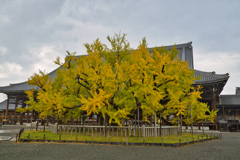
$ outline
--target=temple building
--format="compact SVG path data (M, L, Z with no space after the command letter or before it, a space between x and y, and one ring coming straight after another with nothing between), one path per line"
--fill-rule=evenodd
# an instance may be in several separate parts
M211 110L217 110L217 106L219 103L219 96L223 89L229 77L229 74L217 74L214 72L206 72L197 70L194 68L193 55L193 51L192 42L181 44L176 45L177 50L179 50L178 57L183 61L188 61L189 67L194 70L194 76L201 77L198 81L197 79L194 84L191 85L195 86L199 85L203 86L202 91L203 91L202 95L202 99L200 101L207 103L210 107ZM0 87L0 93L6 94L8 98L4 102L0 103L0 120L6 120L7 122L14 123L18 122L21 124L24 122L28 122L32 119L36 120L38 115L34 111L30 113L20 114L15 111L17 107L26 107L25 101L27 97L24 91L33 88L36 90L39 89L35 86L30 86L26 82L15 84L11 84L8 86ZM208 126L212 129L218 129L217 117L216 116L214 123L205 121L204 125ZM55 77L57 69L49 73L50 77ZM174 46L172 45L170 46L165 46L165 48L170 50ZM153 48L149 48L150 54Z
M240 129L240 91L240 87L236 87L236 91L235 95L220 95L220 102L217 106L218 112L218 116L217 116L219 124L219 129L223 131L239 131Z

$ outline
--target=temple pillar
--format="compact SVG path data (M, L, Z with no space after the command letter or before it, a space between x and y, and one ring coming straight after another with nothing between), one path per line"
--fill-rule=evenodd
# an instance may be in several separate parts
M215 111L216 111L216 93L215 95L216 89L214 85L213 87L212 94L213 92L212 97L213 95L212 104L212 110ZM214 129L217 130L218 129L217 126L217 116L215 116L214 121Z
M29 123L29 109L27 112L27 123Z
M7 121L8 119L9 98L11 97L9 95L7 95L7 105L6 105L6 114L5 114L5 120ZM7 122L6 123L7 123Z
M16 115L16 111L18 104L18 96L16 96L16 98L14 99L16 99L15 103L14 116L14 124L16 124L17 120Z
M222 106L223 116L224 120L226 117L226 115L225 111L224 106Z
M237 119L239 119L239 110L237 110Z

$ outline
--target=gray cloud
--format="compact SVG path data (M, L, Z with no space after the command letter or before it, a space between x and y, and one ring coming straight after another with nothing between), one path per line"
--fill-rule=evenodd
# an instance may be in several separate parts
M238 8L240 5L240 1L224 1L212 0L194 1L186 0L182 1L174 0L170 1L144 0L137 1L129 0L116 1L108 0L77 1L73 0L53 0L49 1L45 0L28 0L8 1L0 0L0 70L0 86L24 81L35 72L39 69L45 70L49 72L57 67L52 61L59 55L63 60L66 54L66 50L80 54L85 54L84 43L90 43L94 40L99 37L103 43L107 43L106 36L120 31L128 34L128 39L132 47L136 48L142 38L146 37L150 47L182 43L193 41L195 68L200 70L209 71L215 71L218 73L230 73L231 77L224 90L223 93L234 93L235 88L238 84L237 79L240 78L239 71L240 29L239 31L240 22L239 18L240 12Z

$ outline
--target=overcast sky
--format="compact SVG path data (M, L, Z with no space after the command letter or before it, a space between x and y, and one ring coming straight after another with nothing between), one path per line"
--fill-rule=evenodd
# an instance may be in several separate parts
M240 1L238 0L178 0L71 0L0 0L0 86L5 86L11 83L17 83L25 81L34 73L41 69L50 72L57 67L53 62L58 55L63 60L66 55L66 50L79 54L86 54L83 43L92 43L97 37L104 43L109 44L105 38L119 32L127 33L127 38L132 48L136 48L143 37L147 38L148 47L186 43L192 41L193 43L194 68L200 70L209 72L214 71L218 74L230 73L230 78L221 94L235 94L235 88L240 85ZM0 102L6 98L3 94L0 94Z

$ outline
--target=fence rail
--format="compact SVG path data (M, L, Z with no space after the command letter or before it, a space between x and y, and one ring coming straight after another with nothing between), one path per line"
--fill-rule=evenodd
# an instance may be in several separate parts
M124 127L116 126L106 126L108 127L102 126L95 126L75 125L61 125L53 124L55 125L50 125L48 126L48 130L56 134L60 134L73 135L73 134L84 135L104 136L106 135L111 136L137 136L138 134L138 128L133 126L134 127L128 126L129 127L122 126ZM178 127L176 126L162 126L160 130L159 126L157 129L157 136L161 136L177 134L178 132ZM140 136L148 137L152 137L156 135L154 135L155 128L153 127L145 127L145 125L141 125L143 126L139 127L139 132Z

